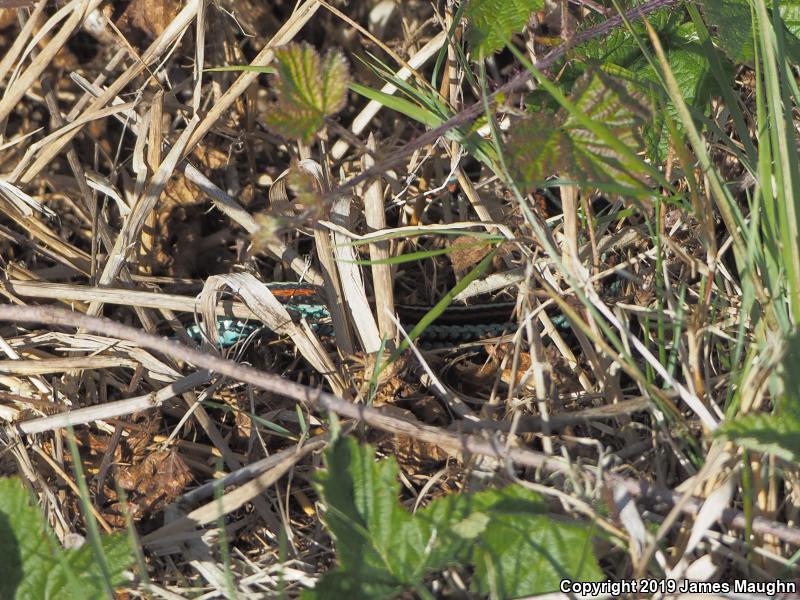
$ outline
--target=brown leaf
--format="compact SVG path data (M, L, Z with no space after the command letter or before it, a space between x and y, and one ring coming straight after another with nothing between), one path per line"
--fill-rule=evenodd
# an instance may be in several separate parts
M191 472L177 452L173 450L164 450L151 453L141 462L130 467L120 469L117 476L117 480L120 486L131 493L131 506L136 506L132 511L133 518L138 520L150 512L160 510L180 495L192 478Z
M0 29L4 29L17 23L16 11L12 8L0 8ZM7 6L9 5L0 1L0 6Z
M472 236L459 236L451 241L450 246L451 251L447 254L450 260L457 279L459 279L479 263L491 250L491 245Z
M180 11L181 3L177 0L132 0L116 20L116 25L134 47L142 47L141 40L142 35L152 39L161 34Z
M216 170L224 168L229 164L229 156L224 152L207 144L203 144L195 148L193 152L194 157L208 170Z
M377 444L381 450L395 457L404 472L413 475L439 466L447 460L449 454L437 445L429 442L419 440L399 433L395 435L377 433L370 441ZM420 423L410 411L391 405L381 407L382 412L415 423Z

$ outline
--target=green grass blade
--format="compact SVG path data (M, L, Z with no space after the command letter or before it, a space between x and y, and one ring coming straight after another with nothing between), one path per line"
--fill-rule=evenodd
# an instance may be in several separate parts
M362 96L370 100L378 102L385 107L400 113L412 119L429 127L435 127L441 125L444 121L442 118L430 111L408 100L353 82L350 85L350 89Z
M75 438L73 429L69 425L67 439L72 456L76 482L80 491L80 498L87 528L88 539L91 544L96 559L103 576L103 583L108 598L115 598L111 582L111 572L105 557L97 523L92 512L92 507L88 489L86 483L79 451Z
M420 320L412 329L408 334L407 338L403 339L397 350L393 353L388 362L392 362L398 358L402 352L406 350L411 342L412 342L443 313L457 295L466 288L469 284L486 271L495 255L497 251L492 251L476 266L464 277L433 307Z

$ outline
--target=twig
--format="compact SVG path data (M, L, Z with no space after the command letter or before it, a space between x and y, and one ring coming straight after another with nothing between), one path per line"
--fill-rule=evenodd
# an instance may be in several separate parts
M16 425L19 434L32 434L105 419L114 418L157 407L166 401L204 383L210 379L210 374L204 371L198 371L166 386L157 392L97 405L90 406L31 420L25 421Z
M24 307L0 305L0 320L18 323L43 323L81 329L127 340L143 347L244 382L264 390L288 397L322 410L330 411L347 418L355 419L387 432L404 435L464 454L479 454L552 473L562 473L579 467L587 477L595 479L599 476L595 469L586 466L580 467L530 450L504 447L502 443L477 437L443 431L438 428L390 416L376 409L350 403L332 394L304 386L274 375L202 352L164 338L160 338L104 318L91 317L51 307ZM697 515L702 507L702 500L695 498L685 499L681 494L643 482L610 473L603 473L603 479L611 485L623 488L629 493L650 503L662 503L672 506L681 501L686 503L680 508L683 514ZM754 517L749 523L742 511L727 509L722 512L721 521L727 526L743 530L749 525L753 532L773 536L783 541L800 546L800 529L762 517Z

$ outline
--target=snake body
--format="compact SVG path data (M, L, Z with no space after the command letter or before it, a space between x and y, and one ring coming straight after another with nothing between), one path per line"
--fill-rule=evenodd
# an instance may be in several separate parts
M468 342L497 336L514 328L511 318L514 303L501 302L484 305L448 307L420 336L425 345L430 346ZM330 313L324 299L324 293L321 288L308 284L285 282L273 282L266 285L276 298L281 301L293 319L305 319L319 335L331 335L333 331L330 321ZM246 339L263 327L258 323L219 316L217 320L217 345L226 348ZM431 307L421 305L397 305L396 308L403 324L414 325ZM189 336L199 344L203 334L198 324L186 328Z

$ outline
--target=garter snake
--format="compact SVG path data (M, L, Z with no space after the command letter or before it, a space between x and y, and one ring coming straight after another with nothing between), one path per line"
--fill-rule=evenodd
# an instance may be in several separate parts
M495 302L490 304L467 306L450 306L421 334L422 342L430 346L447 343L463 343L498 336L514 327L511 318L515 302ZM270 291L285 307L294 320L305 319L315 331L324 335L331 334L330 315L325 300L324 292L320 287L309 284L285 282L266 283ZM218 337L217 344L223 348L231 346L255 333L261 327L255 323L220 316L217 320ZM430 306L397 304L395 308L403 324L413 326L430 310ZM187 326L187 332L192 339L199 342L202 334L198 325Z

